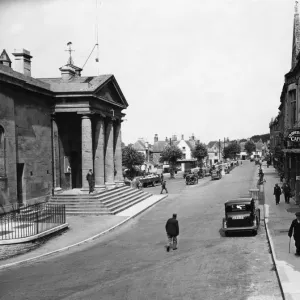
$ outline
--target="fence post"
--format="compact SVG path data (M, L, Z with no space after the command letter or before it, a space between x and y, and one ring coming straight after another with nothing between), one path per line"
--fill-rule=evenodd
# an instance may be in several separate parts
M39 232L39 223L38 210L36 212L36 234L40 233Z

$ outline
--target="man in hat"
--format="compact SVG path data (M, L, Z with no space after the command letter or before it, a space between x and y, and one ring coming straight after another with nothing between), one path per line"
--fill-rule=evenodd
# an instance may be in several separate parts
M165 226L166 231L168 239L168 244L166 247L167 252L169 252L171 247L175 250L177 249L177 237L179 234L179 224L177 218L177 214L173 214L172 218L168 219L168 220Z
M88 181L89 187L89 194L94 192L94 175L92 169L89 169L89 171L86 176L86 180Z
M274 193L273 194L275 195L276 205L278 205L280 201L281 189L276 182L274 189Z
M296 251L295 255L300 256L300 212L296 212L295 215L296 215L296 219L293 220L290 227L288 234L288 235L291 239L293 233L293 236L295 241Z

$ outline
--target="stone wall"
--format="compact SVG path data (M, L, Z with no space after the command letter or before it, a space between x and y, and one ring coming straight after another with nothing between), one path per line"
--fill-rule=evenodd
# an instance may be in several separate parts
M4 147L3 152L4 161L2 162L4 171L0 177L0 204L5 205L9 203L9 201L15 202L17 201L16 174L16 150L15 143L16 139L15 132L14 107L14 98L9 89L8 89L2 84L0 84L0 125L4 130L4 135L3 139Z
M52 170L51 125L50 110L52 103L48 97L16 88L12 89L8 86L3 86L0 90L0 123L5 131L5 154L7 181L7 192L8 200L14 202L18 201L18 194L20 200L24 203L32 203L31 199L36 199L32 202L47 200L51 193L52 185ZM19 188L17 184L18 178L19 171Z

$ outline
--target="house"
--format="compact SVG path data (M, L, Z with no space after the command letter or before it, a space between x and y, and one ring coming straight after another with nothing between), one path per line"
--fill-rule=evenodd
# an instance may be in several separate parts
M102 189L109 188L124 184L122 173L121 131L122 118L126 115L121 111L127 108L128 104L114 76L110 75L102 75L85 77L81 76L82 69L74 65L71 54L67 63L59 69L61 74L59 78L42 78L38 79L31 76L31 63L32 57L29 51L22 49L14 51L15 61L15 70L11 66L11 60L4 49L0 57L0 203L6 205L8 201L28 204L47 201L53 194L73 189L88 191L88 183L85 176L90 168L94 170L96 189Z
M208 156L207 163L207 164L212 165L216 163L221 162L223 159L223 151L224 147L223 147L221 142L217 141L210 141L207 145Z
M143 166L141 166L141 170L144 171L144 170L148 172L155 172L156 170L155 166L154 168L153 155L153 148L151 144L150 144L142 138L139 138L132 146L134 149L143 154L145 158L145 162Z
M194 135L193 135L187 140L184 139L184 135L181 135L181 140L177 142L177 136L173 136L174 144L183 152L183 156L182 159L178 160L178 163L181 163L181 170L183 171L188 170L197 166L197 159L192 157L192 151L195 147L197 142Z

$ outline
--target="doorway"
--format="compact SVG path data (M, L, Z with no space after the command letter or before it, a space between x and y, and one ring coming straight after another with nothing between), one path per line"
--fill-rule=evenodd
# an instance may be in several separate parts
M81 188L81 154L76 151L72 151L71 154L70 162L71 166L72 185L72 189L77 188Z
M17 163L17 200L19 204L23 204L23 183L24 163Z

